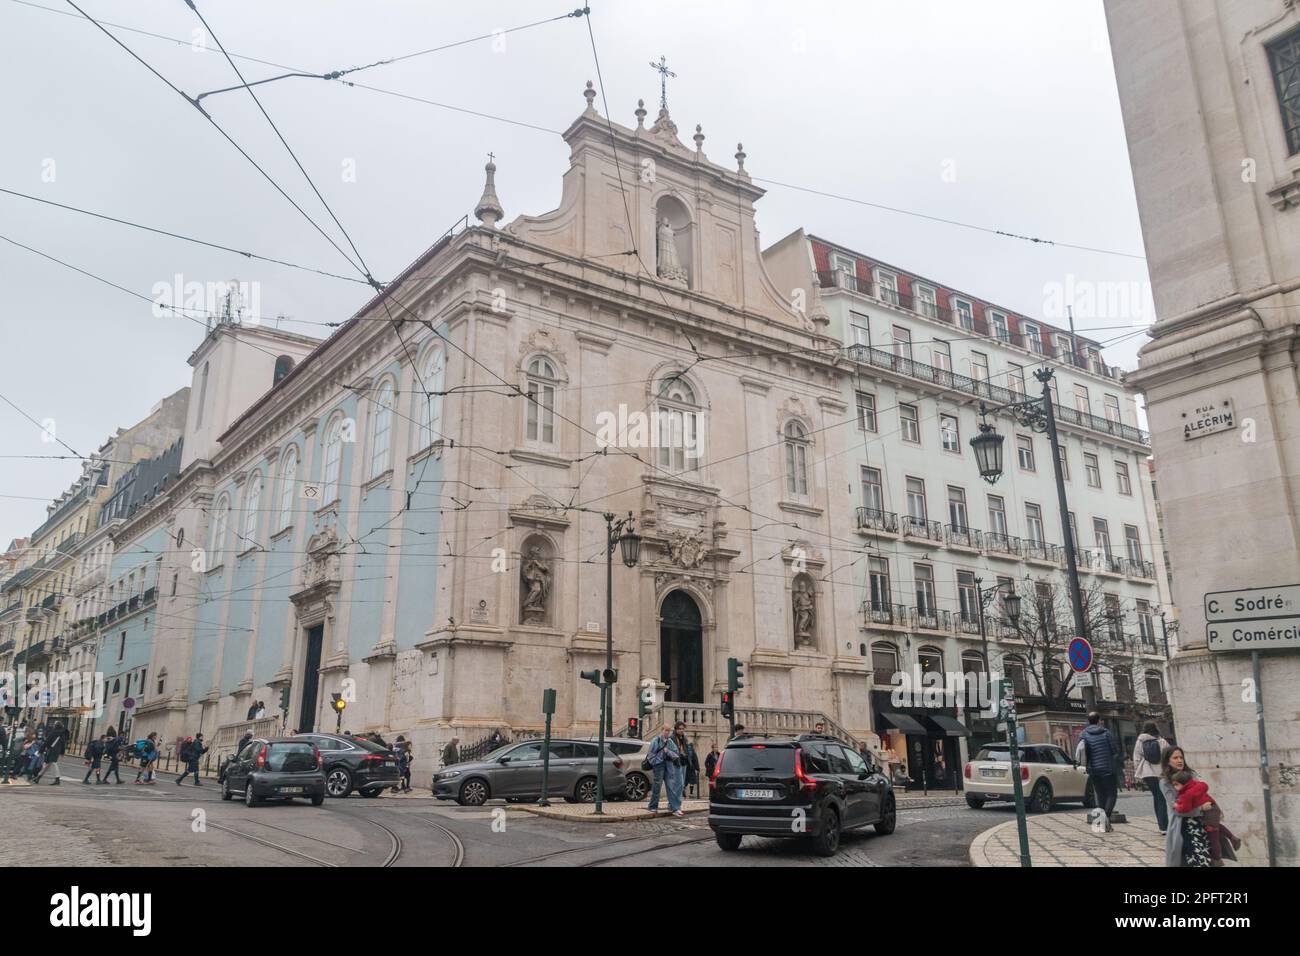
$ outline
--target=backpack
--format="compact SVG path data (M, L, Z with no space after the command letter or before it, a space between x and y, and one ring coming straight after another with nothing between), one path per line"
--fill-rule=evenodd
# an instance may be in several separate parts
M191 759L193 751L193 741L187 738L182 744L180 749L179 756L181 760L188 761Z
M1157 766L1161 763L1162 749L1159 740L1153 738L1142 742L1142 755L1145 761L1153 766Z

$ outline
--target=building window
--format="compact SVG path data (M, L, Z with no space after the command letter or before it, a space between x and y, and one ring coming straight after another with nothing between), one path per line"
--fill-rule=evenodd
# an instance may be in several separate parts
M1116 396L1109 394L1104 394L1104 415L1107 421L1113 424L1121 424L1121 418L1119 400Z
M1027 678L1027 668L1024 660L1017 656L1003 657L1002 665L1006 676L1012 683L1014 694L1019 697L1029 696L1029 686Z
M897 288L897 279L896 275L878 269L875 274L879 300L895 305L899 305L899 298Z
M890 579L887 558L869 558L869 584L871 609L875 611L889 611L891 602Z
M929 565L921 564L914 564L914 575L916 606L919 613L928 616L934 616L936 609L936 599L934 583L933 570Z
M942 445L943 449L950 452L961 453L961 448L959 436L959 423L956 416L944 414L940 416L940 425Z
M374 479L389 469L390 459L393 406L396 392L391 381L385 381L378 392L372 430L369 478Z
M176 594L178 583L178 573L174 573L171 584L170 592L170 596L175 596Z
M1074 393L1076 410L1089 415L1091 409L1088 391L1085 385L1075 384L1074 389Z
M1136 563L1142 561L1142 552L1138 527L1131 525L1124 526L1127 553L1130 560Z
M1108 559L1111 555L1111 544L1109 536L1108 523L1106 519L1100 518L1093 518L1095 545L1098 551L1102 552Z
M417 445L420 451L443 439L441 429L442 421L443 393L445 389L445 362L442 348L433 348L425 359L418 378L418 413L419 429Z
M1070 480L1070 474L1067 451L1067 446L1062 442L1058 447L1058 456L1063 480Z
M1273 73L1285 137L1289 154L1300 153L1300 30L1296 30L1268 44L1267 49L1271 69Z
M676 372L659 383L656 420L658 431L658 456L660 467L671 468L680 472L694 470L698 465L701 455L701 408L695 392Z
M226 541L226 533L230 510L230 500L228 495L223 493L218 500L212 516L209 544L209 559L208 568L215 567L221 564ZM110 600L112 595L112 589L110 589Z
M962 622L970 624L978 623L979 617L979 596L973 571L957 570L957 576L958 596Z
M1133 702L1135 698L1133 690L1131 674L1125 669L1116 668L1113 675L1116 698L1118 702Z
M1025 508L1027 536L1031 542L1041 547L1045 544L1044 528L1040 506L1032 503L1026 503Z
M881 480L881 473L879 469L864 466L861 470L862 502L864 507L878 515L884 511L883 488Z
M863 392L857 392L858 423L861 430L872 432L877 432L876 407L876 398L874 394Z
M1132 492L1130 478L1127 463L1117 460L1115 463L1117 486L1120 494L1128 496L1131 496Z
M837 253L832 256L832 267L835 286L857 292L856 273L856 262L850 258Z
M557 377L553 365L546 358L534 357L528 365L526 387L526 441L547 445L554 445L555 408ZM683 412L671 406L675 399L669 395L678 385L689 396L691 405L694 397L689 388L677 378L669 382L662 382L659 390L660 412L673 420L668 424L680 426ZM669 461L660 463L671 467L684 468L684 462L673 465L672 458L681 457L682 443L665 448L663 444L663 420L661 416L660 455L662 460L666 453Z
M930 647L922 647L917 654L923 682L927 675L936 675L938 682L937 686L944 686L944 680L943 654L938 648Z
M1032 440L1030 436L1017 435L1017 450L1019 466L1022 470L1031 471L1035 471L1035 464Z
M1105 593L1104 598L1104 609L1108 633L1111 641L1122 646L1123 634L1122 617L1120 607L1120 601L1118 595L1113 593Z
M341 473L343 433L343 416L336 416L327 428L324 451L322 504L328 505L338 499Z
M913 357L911 330L895 325L892 328L893 338L893 351L896 356L910 361Z
M1006 537L1008 533L1004 500L1001 496L988 495L988 507L989 529L992 533Z
M806 497L808 493L808 454L809 442L806 430L802 424L793 420L785 425L784 434L786 458L787 490L792 496Z
M906 481L906 491L908 516L923 524L927 519L926 494L923 479L908 477Z
M974 381L981 384L989 382L989 365L988 356L984 353L976 351L971 351L971 376Z
M902 441L920 444L919 416L916 406L899 403L899 409Z
M896 647L888 643L883 642L873 644L871 648L871 661L874 683L880 686L892 686L895 682L899 671L898 662L898 653Z
M1101 489L1101 482L1099 464L1097 455L1085 452L1083 456L1085 465L1085 469L1087 484L1091 487Z
M948 490L949 522L953 529L965 533L968 529L967 503L964 489L949 485Z
M915 308L918 313L931 318L937 318L938 312L936 292L934 288L913 282Z
M1011 339L1009 330L1008 319L1006 314L993 310L988 310L988 315L991 329L995 337L1000 341L1006 343L1010 343Z
M120 662L124 659L127 636L127 631L122 631L119 640L119 646L118 650L117 661ZM114 693L118 693L119 687L118 682L115 682L114 689Z
M954 317L959 327L968 331L974 331L975 325L973 303L953 296L952 300Z
M1147 671L1144 675L1147 694L1149 703L1164 705L1167 701L1163 681L1159 671Z
M1039 355L1043 354L1043 346L1039 327L1029 322L1021 322L1022 341L1024 348Z
M1139 599L1135 601L1139 635L1142 643L1149 648L1154 649L1155 639L1152 616L1149 601Z
M1008 363L1008 385L1012 393L1019 397L1023 398L1026 394L1026 383L1024 371L1024 366L1013 363Z
M869 317L858 313L851 313L851 322L852 344L870 347L870 336Z
M285 452L281 465L280 488L280 506L277 526L277 530L283 530L289 526L292 519L294 498L296 493L295 483L298 454L296 446L292 446Z
M944 371L951 371L952 367L951 349L949 343L935 339L932 344L931 351L933 364L937 368Z
M255 472L249 480L245 500L244 509L243 546L250 548L257 544L258 520L263 483L261 472Z

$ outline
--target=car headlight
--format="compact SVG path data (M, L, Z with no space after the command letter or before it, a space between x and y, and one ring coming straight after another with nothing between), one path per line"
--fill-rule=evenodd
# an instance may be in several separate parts
M461 774L461 771L455 770L442 772L435 776L435 780L443 780L452 778Z

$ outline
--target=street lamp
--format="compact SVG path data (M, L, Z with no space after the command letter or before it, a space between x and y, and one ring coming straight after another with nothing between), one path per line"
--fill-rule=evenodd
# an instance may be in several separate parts
M981 477L991 484L996 483L1003 473L1002 456L1003 437L985 419L988 414L1006 410L1012 412L1023 426L1048 435L1059 506L1076 636L1088 638L1077 564L1075 542L1069 519L1069 510L1061 464L1061 453L1050 384L1054 376L1052 368L1044 367L1034 371L1035 378L1042 383L1042 398L1006 403L992 407L980 402L981 421L978 434L969 441L975 455ZM1095 708L1095 688L1090 685L1084 688L1085 704L1089 712Z
M1004 702L999 708L1006 725L1007 740L1016 814L1021 867L1031 867L1031 862L1022 782L1020 773L1014 695L1014 688L1008 686L1009 681L1004 677L1002 694L1010 696L1009 702L1004 695ZM1014 591L1003 598L1004 613L1013 627L1018 625L1021 599ZM981 608L981 625L983 620Z
M635 530L633 514L629 511L626 517L616 521L613 512L607 512L603 515L607 523L607 612L605 673L613 673L613 647L612 634L613 612L613 554L616 549L620 550L623 563L630 569L638 564L642 538ZM613 736L612 718L613 690L612 685L605 694L602 704L602 719L605 733Z

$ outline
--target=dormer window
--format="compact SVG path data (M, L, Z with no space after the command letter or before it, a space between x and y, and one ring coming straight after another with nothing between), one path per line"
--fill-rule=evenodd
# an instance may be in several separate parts
M955 297L952 300L954 317L957 324L963 329L973 331L975 327L973 304L969 301Z
M878 269L874 271L877 290L877 298L884 302L894 305L899 305L899 300L897 282L897 276L892 273Z

